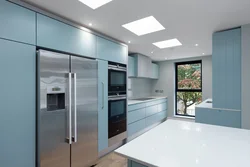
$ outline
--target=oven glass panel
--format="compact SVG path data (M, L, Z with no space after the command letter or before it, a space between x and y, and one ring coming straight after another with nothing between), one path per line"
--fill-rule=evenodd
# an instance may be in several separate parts
M110 116L113 117L117 116L122 115L126 112L125 109L126 111L125 103L126 105L126 100L121 100L119 101L112 101L110 105L111 109L110 107Z
M110 86L122 86L126 85L126 72L118 71L114 71L113 69L110 73Z

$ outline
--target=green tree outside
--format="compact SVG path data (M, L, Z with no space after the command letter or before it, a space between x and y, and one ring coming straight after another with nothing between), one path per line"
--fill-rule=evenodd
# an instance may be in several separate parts
M178 65L178 89L183 89L196 90L194 89L200 90L201 88L201 64L187 64L185 65ZM200 92L177 92L177 102L182 104L182 108L178 108L178 114L188 115L188 110L187 112L188 107L192 106L193 104L197 104L201 102L202 100L202 93Z

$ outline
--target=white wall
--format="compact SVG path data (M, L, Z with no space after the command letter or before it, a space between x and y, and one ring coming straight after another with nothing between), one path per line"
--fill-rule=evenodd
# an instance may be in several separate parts
M153 88L152 83L152 79L140 78L129 78L128 81L128 98L131 99L136 98L147 97L152 96L152 90Z
M176 60L172 60L161 62L159 62L160 70L160 74L159 80L153 81L153 95L160 96L168 96L168 116L172 117L174 115L175 109L175 100L174 96L175 92L175 63L177 62L190 61L198 60L202 60L202 82L203 100L207 99L208 98L212 98L212 56L205 56L203 57L193 58ZM163 93L156 93L155 90L163 90Z
M250 40L250 24L248 25L246 25L242 26L242 74L241 78L242 78L241 84L242 94L241 92L242 107L241 105L242 111L242 128L246 129L250 129L250 64Z

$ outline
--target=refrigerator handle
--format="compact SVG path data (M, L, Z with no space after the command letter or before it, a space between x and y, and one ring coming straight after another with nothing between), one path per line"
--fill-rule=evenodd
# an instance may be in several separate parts
M102 83L102 109L104 109L104 82L100 82Z
M69 84L68 82L69 86L69 108L68 117L69 131L69 135L68 139L69 137L68 142L70 144L72 144L72 107L71 92L72 87L71 84L71 77L72 77L71 73L67 74L69 75Z
M75 138L73 140L76 144L77 140L77 94L76 96L77 90L77 82L76 84L77 79L75 78L77 78L76 73L73 73L74 81L74 135L73 137Z

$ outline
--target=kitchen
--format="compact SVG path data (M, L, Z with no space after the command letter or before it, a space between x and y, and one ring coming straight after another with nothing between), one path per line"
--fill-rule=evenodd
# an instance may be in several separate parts
M118 0L111 0L102 5L90 4L86 5L84 0L68 1L60 1L16 0L1 0L0 5L0 68L4 71L1 83L1 115L0 119L1 135L0 166L7 167L21 166L30 167L77 167L102 166L100 160L106 160L110 153L124 159L123 165L132 167L145 166L182 166L193 165L228 166L236 163L246 166L250 164L246 157L250 156L247 141L250 137L249 132L250 127L249 120L248 87L249 83L248 72L250 33L249 19L243 16L248 14L248 1L241 2L239 6L224 2L229 6L220 5L209 18L207 24L203 21L203 26L195 24L197 20L191 17L195 12L187 12L187 17L176 15L182 22L171 24L171 16L161 17L158 11L163 11L161 6L166 5L173 6L171 10L180 9L179 4L190 5L185 2L173 2L169 4L161 0L159 3L145 2L141 13L137 11L139 1L132 8L130 3ZM214 140L240 151L227 155L228 149L223 147L219 150L221 154L235 157L226 161L226 156L218 160L209 150L199 151L193 161L194 151L207 146L214 150L218 145L214 144ZM190 70L192 75L184 76L184 80L179 78L185 69ZM133 30L135 20L141 21L145 25ZM103 165L120 167L114 158L110 163ZM190 158L177 157L183 151L189 153ZM182 96L191 94L196 100L185 100ZM186 145L180 142L180 138L186 138L190 143ZM159 24L156 31L149 28L153 23ZM194 85L187 82L190 76L195 80ZM138 16L128 13L130 9L138 12ZM225 20L224 24L219 24L218 15ZM204 10L204 3L193 2ZM213 139L200 143L207 136ZM193 21L194 25L186 24L185 20ZM220 138L218 134L225 134L226 139ZM235 11L237 19L230 17ZM122 17L115 18L113 11ZM150 6L155 6L153 11L148 10ZM219 10L226 10L221 15ZM210 161L203 154L209 155ZM146 24L147 19L152 22ZM185 24L186 29L181 28Z

